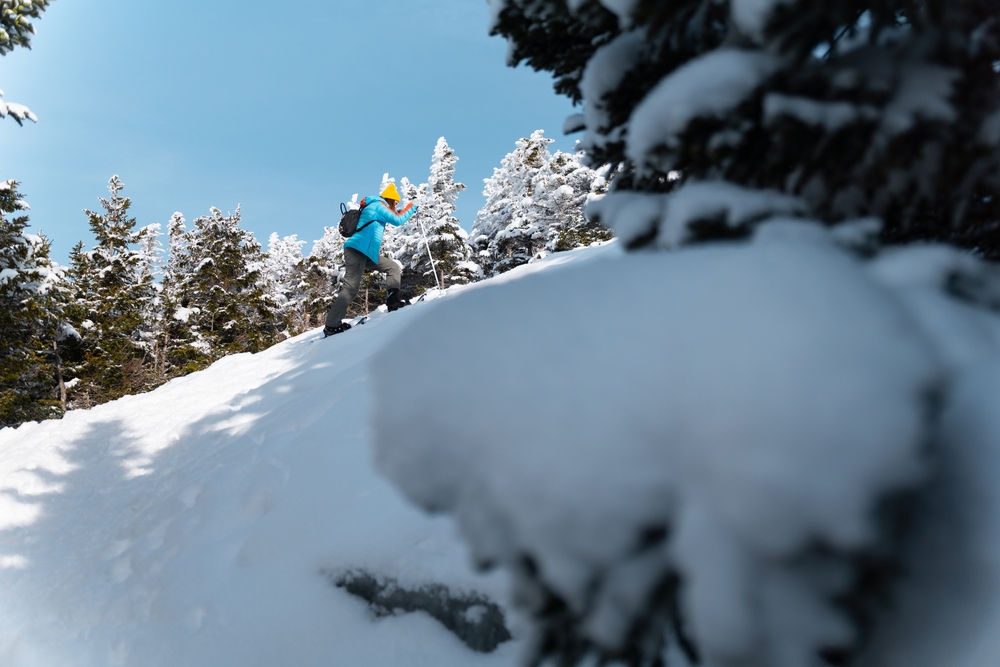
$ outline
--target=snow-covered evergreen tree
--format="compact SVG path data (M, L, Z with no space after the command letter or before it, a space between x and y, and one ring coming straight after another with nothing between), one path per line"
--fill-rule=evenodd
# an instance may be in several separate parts
M305 285L303 281L304 261L302 249L306 242L298 240L297 234L280 238L277 233L272 233L269 239L265 268L265 278L267 283L269 296L292 334L300 333L306 329Z
M559 252L587 246L614 238L612 232L598 222L588 220L584 214L584 207L591 198L605 194L607 190L606 174L609 168L603 167L596 172L583 164L583 154L557 151L539 174L536 199L545 209L545 217L549 222L546 228L546 252Z
M187 253L186 236L187 232L185 219L182 213L175 212L168 223L168 239L167 260L164 269L164 275L165 281L168 276L179 274Z
M385 172L382 177L379 188L379 193L383 192L390 184L395 184L397 180L393 177L390 177L388 172Z
M309 256L321 262L333 280L344 266L343 249L345 239L341 236L337 226L326 226L322 237L314 241Z
M71 254L70 276L73 280L75 293L71 310L73 326L83 334L82 358L76 372L84 387L74 392L74 407L86 407L122 396L148 390L155 385L144 363L154 344L155 323L149 320L157 294L152 274L145 264L149 259L141 246L145 240L149 245L150 229L135 231L136 219L128 216L132 200L121 195L124 186L116 174L109 181L110 199L101 198L102 213L85 210L97 246L86 252L80 243Z
M543 131L537 130L529 137L518 140L514 151L505 156L491 177L486 179L483 194L488 200L477 216L471 235L472 243L478 252L479 261L488 275L495 275L530 261L544 245L544 235L540 218L536 214L533 198L536 178L550 157L548 146L553 140L543 137Z
M186 234L186 271L178 286L183 311L173 317L184 316L186 325L198 335L201 355L188 358L188 367L192 369L231 353L260 351L279 340L282 323L280 313L268 297L264 273L265 259L261 246L250 231L240 228L241 214L239 206L234 213L224 215L219 209L212 207L209 215L194 219L194 228Z
M581 208L591 195L600 193L605 181L602 175L583 165L579 155L558 152L553 156L547 147L553 141L545 137L543 130L536 130L530 137L519 140L514 151L506 156L490 178L486 179L483 194L488 200L477 216L471 236L472 242L488 275L495 275L555 251L567 250L611 238L610 232L599 224L585 220Z
M161 224L153 223L139 230L138 238L139 254L139 260L137 266L138 277L142 280L157 281L162 275L162 268L164 252L161 240Z
M467 188L453 179L458 158L442 136L435 146L427 184L415 186L406 179L402 181L401 194L406 201L414 201L419 207L418 213L395 233L400 240L393 255L404 264L404 297L410 297L438 284L443 287L474 282L483 275L479 265L472 261L473 252L466 233L455 216L455 202L459 194Z
M59 416L62 411L60 396L60 358L56 345L63 336L62 309L66 288L63 269L49 259L49 242L44 237L27 233L28 218L24 213L29 207L21 198L14 181L0 182L0 427Z
M156 372L159 378L166 379L174 374L197 369L207 346L202 337L189 326L191 310L182 291L192 269L191 258L188 248L188 232L185 219L180 212L175 212L167 224L168 245L166 262L163 267L163 279L161 284L162 322L155 357Z
M140 282L149 282L153 290L153 296L146 305L146 309L143 315L145 339L158 354L158 339L162 331L164 302L162 285L164 257L163 245L160 240L161 234L161 225L156 222L138 230L139 261L137 265L137 277Z

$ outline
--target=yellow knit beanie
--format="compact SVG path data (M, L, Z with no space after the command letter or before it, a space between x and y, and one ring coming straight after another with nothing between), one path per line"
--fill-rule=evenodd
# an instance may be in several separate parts
M390 183L386 189L381 193L381 197L385 199L389 199L394 200L398 202L401 201L401 197L394 183Z

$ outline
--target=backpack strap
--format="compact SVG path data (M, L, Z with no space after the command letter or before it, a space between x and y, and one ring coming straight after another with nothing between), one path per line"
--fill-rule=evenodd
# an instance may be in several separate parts
M372 224L377 220L373 219L361 226L356 229L355 234L356 234ZM360 204L359 212L364 210L367 205L367 198L363 198Z

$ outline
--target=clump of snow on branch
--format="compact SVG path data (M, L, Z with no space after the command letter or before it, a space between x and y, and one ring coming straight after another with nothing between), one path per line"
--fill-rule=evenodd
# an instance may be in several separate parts
M0 119L9 116L19 124L23 124L23 120L30 120L37 123L37 116L27 107L20 104L5 102L3 100L3 91L0 89Z
M664 248L675 247L688 240L690 224L701 221L714 220L731 229L737 229L776 214L785 215L803 214L808 207L801 199L773 191L756 190L721 181L717 182L693 182L684 185L670 195L654 195L631 193L594 199L587 208L587 213L611 228L627 243L655 231L657 244Z
M778 60L769 54L731 49L721 49L709 53L684 65L662 80L637 107L632 114L626 152L629 157L640 163L660 145L676 145L676 138L695 118L725 114L745 100L778 66ZM662 163L662 167L669 170L674 166L667 160Z

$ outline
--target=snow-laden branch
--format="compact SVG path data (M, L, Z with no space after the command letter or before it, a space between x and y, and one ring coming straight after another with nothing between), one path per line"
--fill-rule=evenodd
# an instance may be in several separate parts
M30 120L37 123L37 116L27 107L23 105L15 103L8 103L3 101L3 91L0 89L0 118L9 117L13 118L18 124L23 124L23 120Z

